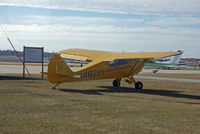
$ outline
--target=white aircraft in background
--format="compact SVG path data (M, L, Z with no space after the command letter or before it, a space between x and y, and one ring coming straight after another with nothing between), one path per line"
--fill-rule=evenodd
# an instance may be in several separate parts
M183 53L184 52L179 50L178 52L179 52L178 54L167 57L162 58L149 61L145 63L145 67L153 68L157 70L153 70L154 73L158 72L158 69L175 69L186 68L187 66L183 64L180 63L180 60Z

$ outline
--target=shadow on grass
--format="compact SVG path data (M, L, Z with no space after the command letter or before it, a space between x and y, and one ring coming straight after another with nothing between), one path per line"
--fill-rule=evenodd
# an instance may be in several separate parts
M84 90L72 89L57 89L64 92L77 93L93 95L105 95L102 93L137 93L144 94L155 95L171 97L180 98L191 99L200 100L200 96L195 95L191 95L183 94L179 91L167 90L148 89L138 90L133 89L135 88L122 87L114 88L110 86L100 86L97 88L103 88L101 89L95 89L97 90L93 89Z
M40 80L37 78L25 78L17 76L0 76L0 80Z

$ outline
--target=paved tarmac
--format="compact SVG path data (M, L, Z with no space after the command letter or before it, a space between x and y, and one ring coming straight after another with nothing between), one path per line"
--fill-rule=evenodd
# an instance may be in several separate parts
M157 74L158 73L171 74L199 74L200 76L200 69L196 69L198 70L158 70ZM153 73L153 71L151 71L156 69L142 69L144 70L140 73Z
M0 65L0 74L22 74L23 72L23 66L21 65ZM40 74L40 73L42 70L42 64L41 66L35 65L26 65L26 67L31 74ZM48 67L46 66L44 66L44 72L47 72ZM72 69L73 71L77 69L77 67L73 67Z
M176 78L169 78L161 77L147 76L135 76L135 78L147 79L154 80L160 80L169 81L184 82L185 82L200 83L200 79L190 79Z
M0 74L22 74L22 65L0 65ZM200 83L200 80L198 79L189 79L173 78L156 77L150 76L136 76L136 78L148 79L159 80L172 81L185 82L189 82ZM200 76L200 70L159 70L158 73L176 74L199 74ZM33 66L29 65L27 66L26 66L31 74L40 74L41 70L42 72L42 67L40 66ZM152 73L152 69L142 69L144 70L140 73ZM44 67L44 72L47 72L47 68L49 67L45 66ZM78 68L72 68L72 70L76 70Z
M21 65L0 65L0 74L4 74L2 73L7 74L22 74L23 72L23 66ZM40 74L40 73L42 70L42 66L26 66L30 73L33 74ZM47 66L44 66L44 72L48 71L47 70Z

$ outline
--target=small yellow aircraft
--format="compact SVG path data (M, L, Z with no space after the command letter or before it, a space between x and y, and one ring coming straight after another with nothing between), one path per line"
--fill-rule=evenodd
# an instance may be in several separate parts
M178 54L180 52L141 52L137 53L111 52L91 50L81 49L67 49L69 50L65 50L58 52L59 53L53 55L48 66L48 71L47 73L48 81L56 85L51 89L56 89L57 86L62 83L69 82L84 81L88 80L107 79L114 79L113 84L114 87L119 87L120 85L121 80L123 77L128 84L133 84L135 85L135 89L142 89L143 85L141 81L136 81L133 76L138 74L144 66L144 63L149 60L156 59L164 57L166 57ZM73 59L77 60L86 61L89 63L84 66L73 72L63 59L65 58Z

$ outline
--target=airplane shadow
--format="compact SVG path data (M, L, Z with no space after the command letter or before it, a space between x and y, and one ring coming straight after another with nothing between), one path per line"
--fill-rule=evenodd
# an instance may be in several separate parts
M36 78L25 78L18 76L0 76L0 80L40 80Z
M98 88L103 88L101 89L95 89L97 90L91 89L86 90L70 89L57 89L64 92L77 93L93 95L105 95L102 93L138 93L143 94L156 95L170 97L180 98L191 99L200 100L200 96L194 95L192 95L182 94L181 91L165 90L151 89L135 90L134 88L122 87L115 88L110 86L98 86Z

